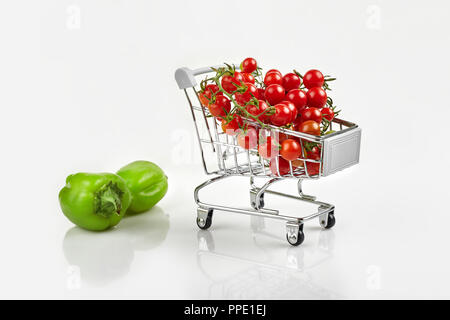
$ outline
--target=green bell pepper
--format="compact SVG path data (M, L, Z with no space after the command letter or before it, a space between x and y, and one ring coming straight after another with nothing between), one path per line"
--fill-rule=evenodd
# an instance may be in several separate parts
M128 211L131 213L138 213L146 211L151 208L163 198L167 191L168 187L167 177L159 166L149 161L135 161L121 168L116 174L124 179L132 195L132 201Z
M62 211L69 220L78 226L85 229L96 231L105 230L118 224L125 214L131 202L131 195L124 180L120 177L111 173L77 173L67 177L65 187L59 192L59 200Z

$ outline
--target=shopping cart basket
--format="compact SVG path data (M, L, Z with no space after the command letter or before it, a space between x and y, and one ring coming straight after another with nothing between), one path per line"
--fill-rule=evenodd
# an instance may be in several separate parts
M210 66L193 70L186 68L176 69L175 78L180 89L184 91L189 104L200 148L201 157L204 169L207 175L217 175L198 186L194 191L194 198L198 206L197 213L197 225L202 229L208 229L212 223L213 210L225 211L250 215L254 215L286 221L286 239L292 245L300 245L304 239L303 226L304 222L318 217L321 227L328 229L335 225L334 205L319 201L313 196L305 195L302 190L302 180L307 179L317 179L329 175L358 163L360 150L361 129L355 124L341 119L333 119L329 126L336 132L322 136L315 136L270 125L262 129L258 122L243 120L255 127L259 127L260 134L275 137L282 134L298 138L302 146L302 156L295 162L289 161L289 172L285 174L279 170L279 156L274 157L276 173L269 169L269 162L258 154L257 148L246 150L238 144L236 136L226 134L218 123L217 119L210 114L207 108L202 107L198 94L196 77L202 75L214 72ZM231 176L248 176L250 180L250 200L251 208L242 208L225 206L202 202L199 197L199 191L206 186ZM317 212L301 217L296 217L282 214L278 210L265 208L264 197L265 192L318 205ZM271 185L284 179L298 179L298 196L278 192L268 189ZM305 156L303 147L304 143L313 143L321 149L319 160L309 159ZM260 186L255 185L256 178L266 178L267 182ZM214 157L212 165L207 161ZM214 69L221 67L216 65Z

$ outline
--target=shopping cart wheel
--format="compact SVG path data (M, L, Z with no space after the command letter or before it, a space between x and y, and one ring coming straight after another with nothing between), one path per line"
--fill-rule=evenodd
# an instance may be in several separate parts
M328 229L332 228L335 224L336 222L334 214L334 211L333 211L328 214L327 224L326 224L325 228Z
M197 210L197 217L196 221L199 228L204 230L208 229L211 225L212 223L213 209L209 209L201 208L199 207Z
M293 225L289 225L289 223L288 222L287 229L286 238L289 244L296 246L300 245L304 240L303 224L297 225L298 226Z

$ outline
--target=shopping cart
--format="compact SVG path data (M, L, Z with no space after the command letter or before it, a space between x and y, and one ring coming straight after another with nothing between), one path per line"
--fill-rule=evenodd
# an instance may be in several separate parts
M202 229L208 229L212 223L213 211L218 210L250 215L254 215L286 221L286 239L292 245L300 245L304 239L303 226L304 222L318 217L321 226L326 229L335 226L334 205L319 201L313 196L304 194L302 190L302 180L307 179L318 179L359 163L361 131L356 124L339 119L333 119L329 127L336 132L322 136L315 136L270 125L262 129L259 123L249 120L244 121L259 129L259 134L272 137L277 140L278 135L283 134L298 138L302 146L302 156L295 162L289 161L289 173L279 172L279 156L275 157L275 173L269 167L269 162L258 154L257 148L251 149L244 149L238 144L236 136L226 134L218 123L217 119L210 114L207 108L202 107L196 87L197 83L196 77L214 72L210 66L193 70L186 68L176 69L175 78L180 89L184 91L189 104L199 144L203 167L207 175L217 175L195 188L194 193L194 198L198 206L197 213L197 226ZM250 178L250 202L251 208L242 208L213 204L200 201L199 191L209 185L232 176L246 176ZM297 217L283 214L278 210L265 208L264 197L265 192L318 205L317 212L301 217ZM283 193L267 189L274 184L285 179L298 179L298 196ZM304 147L305 143L313 143L321 149L319 160L308 159L304 153ZM255 184L256 178L264 178L268 180L261 187ZM214 66L214 70L223 66Z

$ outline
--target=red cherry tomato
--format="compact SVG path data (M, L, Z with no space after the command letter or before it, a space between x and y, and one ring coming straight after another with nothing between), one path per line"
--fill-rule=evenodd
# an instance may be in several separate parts
M287 125L290 121L292 116L291 111L287 105L283 104L278 104L274 106L275 109L275 113L271 116L270 120L272 124L278 126L282 126Z
M292 139L287 139L282 142L281 147L280 153L282 158L289 161L295 160L299 158L302 154L301 147L300 143L296 140Z
M277 84L272 84L267 87L265 91L265 97L268 102L272 105L274 105L284 100L285 96L285 91L283 87L281 85Z
M255 59L250 57L245 59L244 59L240 66L242 72L248 73L252 73L253 72L257 69L257 63Z
M222 124L221 125L224 132L229 135L236 135L237 131L243 126L243 121L241 117L238 115L236 114L232 117L234 118L230 121L228 121L225 119L222 120Z
M315 146L311 149L312 150L306 152L306 157L309 159L316 160L320 160L321 154L321 149L319 147Z
M302 112L302 110L306 107L307 101L307 97L304 91L303 91L299 89L295 89L291 90L287 93L286 98L287 100L293 102L297 109L298 113Z
M258 151L261 156L262 157L266 159L271 159L279 155L279 147L276 142L272 140L272 137L268 136L270 137L264 137L260 138L260 143L258 149Z
M208 90L215 94L218 94L219 90L220 90L218 86L215 84L209 84L205 86L205 91Z
M264 101L262 100L258 100L258 105L251 103L246 106L246 110L251 114L259 118L259 120L263 122L267 122L270 118L270 116L267 109L269 108L268 104Z
M303 122L308 120L312 120L318 123L321 123L322 119L322 114L320 110L316 108L307 108L303 110L301 114L301 121Z
M247 88L245 91L246 92L240 93L236 92L235 95L235 99L238 104L242 106L245 106L252 98L257 96L257 90L256 86L250 83L244 83L243 86Z
M325 91L325 90L320 87L313 87L307 91L307 106L321 109L320 108L324 107L327 101L327 95Z
M261 88L257 88L258 100L265 100L265 89Z
M293 122L297 117L298 113L297 109L294 104L293 102L285 100L286 101L282 101L281 104L285 104L290 109L291 113L291 118L289 122Z
M242 73L236 71L235 73L234 71L234 75L224 75L221 80L221 83L222 87L227 93L231 93L237 89L237 86L240 86L244 81L244 77L243 79Z
M247 149L255 149L258 144L257 131L256 129L252 127L248 127L247 130L239 129L238 132L237 139L238 143L242 148Z
M305 161L306 165L306 168L309 176L314 176L319 174L319 168L320 164L318 163L316 163Z
M201 103L204 107L208 106L212 101L213 97L213 95L220 96L224 95L223 94L222 92L218 91L219 92L215 91L213 94L211 90L213 90L216 88L212 87L208 87L210 86L214 86L218 88L217 86L213 85L209 85L205 87L205 90L199 93L199 99Z
M255 80L254 76L250 73L242 73L242 74L244 81L244 82L249 83L255 84Z
M280 75L281 77L282 75L282 74L279 70L275 69L271 69L267 71L266 75L270 73L274 72Z
M335 115L334 112L331 108L325 107L321 109L321 111L323 118L327 119L327 120L331 121L333 120Z
M303 82L306 88L311 89L309 88L318 87L322 87L324 83L324 77L322 73L318 70L312 69L305 73L303 77Z
M215 99L215 102L210 104L208 107L210 111L211 114L215 117L220 117L222 118L226 116L231 109L231 105L230 100L226 97L222 95L218 95Z
M301 78L294 73L287 73L287 74L283 76L283 82L282 84L286 91L289 91L295 89L299 89L299 88L301 84Z
M283 85L283 79L281 75L275 72L269 72L271 73L266 73L264 80L264 83L266 86L267 87L273 84Z
M309 134L319 136L320 134L320 124L312 120L308 120L299 124L298 128L297 129L298 131Z
M271 159L270 162L270 169L273 175L280 176L286 175L286 174L290 173L290 167L289 162L280 157L278 157L278 165L277 167L276 158Z

